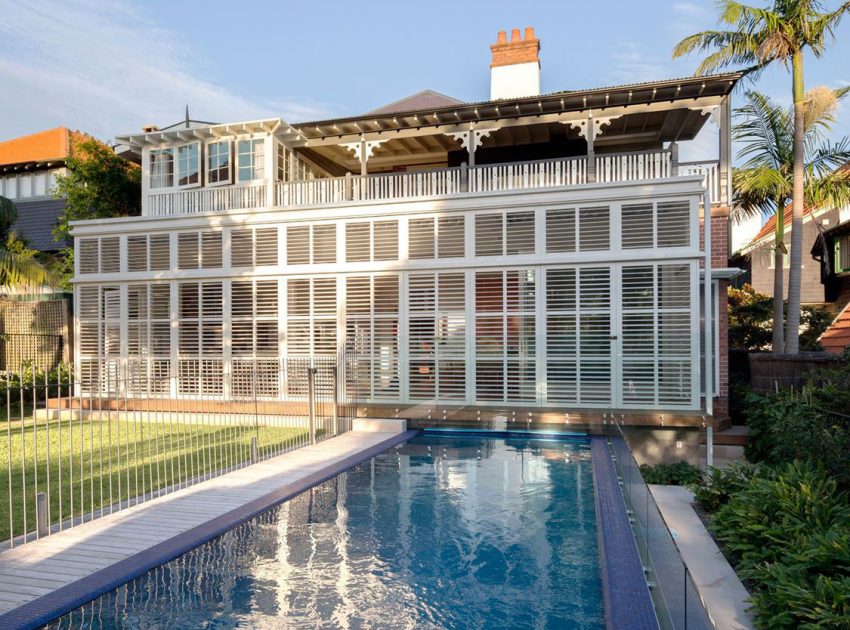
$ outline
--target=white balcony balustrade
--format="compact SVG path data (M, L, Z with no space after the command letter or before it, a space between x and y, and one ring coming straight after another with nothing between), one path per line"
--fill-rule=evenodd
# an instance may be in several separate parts
M247 186L227 186L179 191L149 193L145 201L144 214L150 216L253 209L271 206L282 208L307 207L370 201L403 200L473 193L501 192L542 188L578 186L594 182L601 183L659 179L677 176L704 175L714 204L722 200L719 165L717 161L677 163L669 150L652 151L596 155L591 170L587 156L547 160L437 169L280 182L274 184L274 199L267 199L270 189L266 184Z

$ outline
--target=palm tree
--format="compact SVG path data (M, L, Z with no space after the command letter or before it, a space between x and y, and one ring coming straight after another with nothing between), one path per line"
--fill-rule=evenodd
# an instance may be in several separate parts
M721 22L731 26L734 30L709 30L689 36L678 43L672 56L677 57L696 51L713 51L698 66L696 75L705 74L734 66L746 66L745 71L755 77L768 65L777 61L791 68L793 104L793 128L792 225L788 301L788 316L785 351L795 355L799 350L800 293L802 256L802 229L804 194L804 121L807 105L805 98L803 67L804 51L808 49L818 58L823 54L828 39L833 37L834 31L843 15L850 11L850 2L843 2L835 11L824 11L821 0L773 0L771 8L750 7L731 0L720 0Z
M776 354L784 351L783 324L784 320L783 297L784 293L783 262L787 251L784 244L785 207L793 198L794 142L794 123L793 110L778 105L759 92L747 92L747 103L735 112L740 121L733 128L733 138L743 145L737 157L748 160L733 173L735 215L775 214L776 224L774 259L774 312L772 349ZM824 138L834 120L835 108L839 100L850 93L850 88L835 90L816 88L807 94L808 114L804 122L804 195L806 208L815 209L840 206L850 202L850 172L844 167L850 160L850 137L833 144Z
M38 288L50 281L50 277L45 268L32 258L19 255L6 249L5 242L0 243L0 286L9 287ZM13 202L6 197L0 196L0 233L6 234L8 230L15 222L18 216L17 209Z

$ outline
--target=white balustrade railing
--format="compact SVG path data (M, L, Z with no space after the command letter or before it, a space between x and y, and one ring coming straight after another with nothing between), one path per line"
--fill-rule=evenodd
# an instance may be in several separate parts
M561 159L476 166L469 168L469 192L488 192L547 187L580 185L587 182L587 159L583 157Z
M203 188L172 192L154 193L147 195L145 210L145 216L159 216L177 214L186 214L204 212L218 212L234 210L258 208L266 205L266 185L255 185L253 186L232 186L209 188Z
M260 208L268 206L291 207L320 206L362 201L399 200L470 193L495 192L581 185L594 181L599 183L646 180L688 175L705 175L713 201L721 200L718 161L675 163L670 150L595 155L593 164L595 173L590 172L588 160L585 156L559 159L365 175L325 178L275 183L273 200L267 198L267 185L220 187L148 194L144 214L154 216Z
M620 153L595 155L596 181L600 183L665 178L671 176L671 151L663 151Z
M678 172L675 174L679 176L698 175L702 175L706 177L706 186L710 193L711 200L712 204L722 203L723 199L721 192L721 187L719 165L718 161L714 160L712 161L680 162L678 165Z

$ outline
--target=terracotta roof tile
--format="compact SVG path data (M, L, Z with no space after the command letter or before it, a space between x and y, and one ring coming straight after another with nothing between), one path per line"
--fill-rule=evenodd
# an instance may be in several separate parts
M67 127L56 128L16 138L0 143L0 165L4 165L62 159L68 157L72 133Z
M820 336L820 343L826 351L837 354L841 354L846 347L850 346L850 303L844 307L826 331Z
M775 233L776 215L772 215L764 224L754 238L752 239L751 244L755 244L768 236L772 237ZM787 231L790 227L792 220L792 215L790 206L787 206L784 218L784 224ZM804 208L804 217L809 216L813 212L811 208Z

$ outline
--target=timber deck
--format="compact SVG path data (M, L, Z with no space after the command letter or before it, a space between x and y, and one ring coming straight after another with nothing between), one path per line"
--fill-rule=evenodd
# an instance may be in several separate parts
M404 430L403 422L378 421L377 426L368 426L229 473L20 546L0 552L0 627L8 629L37 627L67 612L214 537L276 504L410 437L413 433Z

